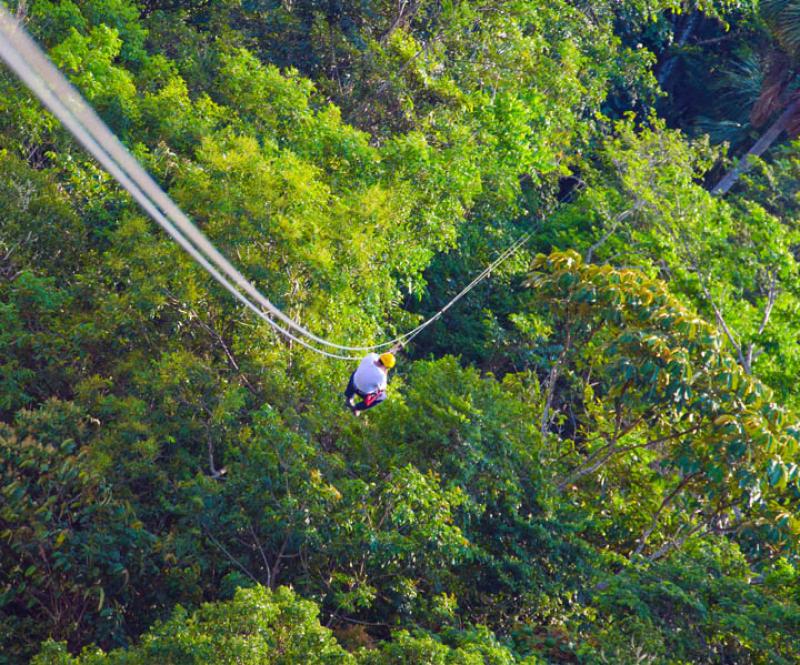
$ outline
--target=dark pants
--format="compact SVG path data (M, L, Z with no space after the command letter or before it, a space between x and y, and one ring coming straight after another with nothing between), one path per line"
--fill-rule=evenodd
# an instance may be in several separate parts
M353 408L358 411L363 411L372 408L386 399L386 391L381 391L369 394L364 393L356 388L354 381L355 371L350 376L349 382L344 394L346 399L349 400L355 395L361 397L363 401L356 404Z

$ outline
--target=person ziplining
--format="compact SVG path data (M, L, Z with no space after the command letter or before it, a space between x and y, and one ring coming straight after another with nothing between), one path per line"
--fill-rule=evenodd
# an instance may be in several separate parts
M169 235L215 280L237 300L278 333L311 351L327 358L354 362L360 358L346 353L370 351L352 375L345 394L348 406L357 415L385 400L388 372L395 364L394 353L443 316L454 305L522 247L532 236L525 232L437 312L415 328L394 339L369 346L349 346L336 343L316 335L280 310L230 263L153 179L29 36L21 25L0 3L0 58L61 122L86 149ZM375 351L392 346L390 351L378 355ZM356 405L353 398L357 395L365 400Z
M361 361L358 367L350 376L349 381L344 393L346 404L354 416L359 416L362 412L374 407L384 401L387 397L388 373L396 364L396 354L403 345L397 344L389 351L379 355L373 352L367 354ZM355 404L356 395L362 399L361 403Z

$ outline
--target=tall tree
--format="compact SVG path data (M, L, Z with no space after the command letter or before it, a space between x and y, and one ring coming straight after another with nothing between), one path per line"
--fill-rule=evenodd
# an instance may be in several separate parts
M764 154L784 132L792 139L800 133L800 98L797 93L797 76L800 71L800 3L796 0L761 0L760 13L772 38L772 45L766 57L766 68L759 97L751 110L750 119L753 126L759 128L771 122L761 136L741 158L736 166L723 176L711 191L719 195L727 193L736 183L739 178L751 168L753 159Z

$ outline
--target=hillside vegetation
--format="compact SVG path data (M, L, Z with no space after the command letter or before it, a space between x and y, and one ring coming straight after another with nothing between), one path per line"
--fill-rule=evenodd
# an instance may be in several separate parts
M7 69L0 68L0 665L206 664L491 665L562 663L659 664L788 664L800 662L800 270L800 103L800 2L782 0L362 0L11 0L7 6L149 172L226 256L284 312L325 339L352 346L374 345L410 329L437 312L497 255L528 232L531 240L400 353L385 403L355 419L344 406L342 392L356 363L325 358L282 338L243 308L157 226Z

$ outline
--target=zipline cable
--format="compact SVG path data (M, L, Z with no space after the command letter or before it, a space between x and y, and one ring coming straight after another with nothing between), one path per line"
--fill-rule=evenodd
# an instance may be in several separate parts
M149 175L74 88L14 19L0 5L0 29L9 47L4 51L13 57L3 56L11 68L20 75L18 68L21 61L27 64L27 69L39 82L36 86L29 76L25 83L52 111L51 105L38 93L44 86L51 92L94 140L117 164L120 170L128 176L172 222L218 269L273 316L306 337L326 346L343 350L365 350L373 347L350 347L336 344L317 336L286 315L262 294L227 260Z
M531 233L525 233L516 241L502 253L488 266L444 306L428 319L414 329L397 338L401 343L405 344L409 342L426 328L440 318L457 302L482 281L489 276L495 269L523 246L531 237Z
M213 245L138 163L75 89L54 66L16 20L0 5L0 56L41 101L132 196L164 230L184 248L208 273L239 300L281 334L322 355L343 360L355 360L359 358L324 351L299 338L281 326L244 296L220 271L224 273L271 314L301 335L332 348L348 351L368 351L410 341L435 321L530 239L530 234L525 234L508 248L441 309L417 327L392 340L371 346L348 346L336 344L315 335L286 315L259 292Z
M0 56L42 102L98 161L167 232L177 242L217 281L241 302L283 335L312 350L332 358L347 360L358 360L358 357L333 354L317 348L280 326L249 300L209 263L206 259L170 222L143 192L127 176L116 163L88 133L61 102L61 98L52 92L28 65L6 38L8 36L5 10L0 5Z

